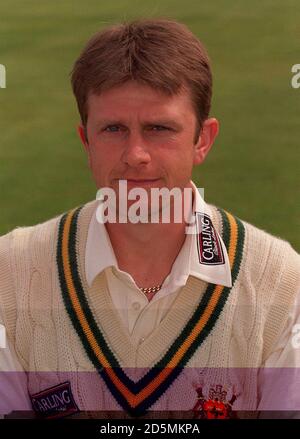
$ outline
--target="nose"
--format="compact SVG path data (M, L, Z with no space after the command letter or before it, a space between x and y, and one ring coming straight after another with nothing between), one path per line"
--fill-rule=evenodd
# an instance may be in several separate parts
M151 161L151 157L149 152L148 147L143 137L140 133L134 132L131 131L127 136L125 148L122 157L122 161L131 167L136 167L147 164Z

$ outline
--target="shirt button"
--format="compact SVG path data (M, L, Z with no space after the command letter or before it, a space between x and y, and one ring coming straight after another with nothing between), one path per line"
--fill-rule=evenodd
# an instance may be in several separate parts
M140 343L142 343L146 340L145 339L143 336L140 340Z
M133 305L133 309L137 311L138 310L139 310L141 306L139 302L133 302L132 307Z

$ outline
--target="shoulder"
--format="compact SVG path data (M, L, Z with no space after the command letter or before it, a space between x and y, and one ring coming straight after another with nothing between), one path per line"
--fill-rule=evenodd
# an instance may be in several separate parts
M279 296L283 298L290 304L295 300L295 295L300 292L300 256L287 241L264 230L238 217L231 213L230 214L238 224L241 231L242 236L240 248L241 260L238 278L240 283L251 285L256 292L264 296L267 301L277 300ZM210 205L212 212L213 221L215 221L217 229L222 236L226 235L226 229L230 228L227 220L228 212L223 209Z
M34 269L42 265L49 266L48 263L54 250L55 236L59 219L62 215L57 216L37 225L31 226L17 227L11 231L4 235L0 236L0 308L15 309L16 296L19 284L24 284L29 281Z
M300 256L287 241L235 216L230 213L243 231L242 258L237 283L240 298L246 301L248 306L252 303L256 310L260 311L264 322L264 358L271 352L276 341L284 329L290 311L294 309L296 300L300 293ZM211 206L219 230L222 236L226 226L226 210Z
M296 271L300 271L300 256L290 243L280 237L274 235L269 232L258 227L250 223L246 220L237 216L233 213L225 209L210 204L209 206L213 213L213 219L217 224L217 228L220 234L224 236L225 229L229 227L227 223L226 214L228 214L233 217L238 224L243 234L243 257L249 264L251 263L253 269L262 272L266 269L266 265L272 271L278 275L278 268L281 267L293 266Z
M88 225L91 215L96 205L94 200L87 202L84 204L65 211L41 223L32 226L18 227L4 235L0 236L0 271L3 267L3 263L7 262L10 257L16 258L23 262L28 261L28 257L33 262L39 263L44 260L44 256L52 254L56 249L57 240L59 232L59 227L61 222L69 213L77 210L80 211L81 223L85 223Z
M2 259L11 256L25 257L32 250L37 249L40 247L46 247L53 241L57 228L59 220L62 214L41 223L31 226L27 226L17 227L11 231L4 235L0 236L0 265Z
M57 243L59 231L59 226L61 221L69 211L66 211L41 223L32 226L18 227L4 235L0 236L0 307L9 333L14 334L14 324L16 317L16 312L17 304L30 289L31 280L36 272L43 276L52 272L54 266L53 263L56 259ZM72 211L90 204L86 203L85 205L73 208Z
M256 268L256 272L261 274L259 276L269 276L270 280L275 278L279 282L283 276L287 276L292 278L296 277L298 280L298 285L300 289L300 254L293 248L289 242L262 229L244 220L240 220L244 227L245 231L244 253L248 261Z
M52 250L51 244L51 236L53 241L53 234L58 217L45 221L45 222L34 226L22 227L18 227L6 234L0 237L0 304L1 320L5 325L7 333L13 341L15 336L18 302L23 298L22 291L24 290L28 291L32 275L36 267L40 264L46 265L49 260L46 255L51 254Z

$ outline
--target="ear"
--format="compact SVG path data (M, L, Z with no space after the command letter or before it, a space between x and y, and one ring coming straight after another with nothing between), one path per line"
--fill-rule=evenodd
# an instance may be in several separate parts
M77 128L77 131L81 141L85 148L88 153L87 149L88 150L89 149L88 140L86 134L86 128L81 124L79 124Z
M91 161L90 146L88 142L88 141L86 133L86 128L81 124L79 124L77 128L77 130L78 134L88 156L89 166L91 169Z
M203 163L211 148L214 142L219 130L219 123L217 119L213 118L209 118L204 121L198 140L194 147L194 160L193 164L196 165Z

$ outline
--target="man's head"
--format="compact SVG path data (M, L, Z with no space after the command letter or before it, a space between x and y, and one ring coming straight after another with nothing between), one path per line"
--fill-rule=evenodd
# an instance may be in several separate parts
M196 141L203 123L207 118L210 110L212 89L212 76L207 54L202 44L185 25L174 21L158 19L156 20L141 20L109 27L95 34L89 41L76 61L72 73L72 84L83 126L86 129L89 109L88 100L90 94L98 95L102 92L131 80L136 81L143 85L147 85L169 96L179 93L182 88L188 89L197 120L195 136Z
M82 121L79 127L79 133L89 157L89 162L97 187L110 187L118 191L116 186L120 179L126 179L131 186L178 188L188 187L193 166L203 162L218 132L218 122L213 118L208 119L211 96L211 74L208 60L205 50L193 34L183 25L175 22L163 20L142 20L136 22L111 27L97 34L90 40L75 64L72 76L72 83Z

